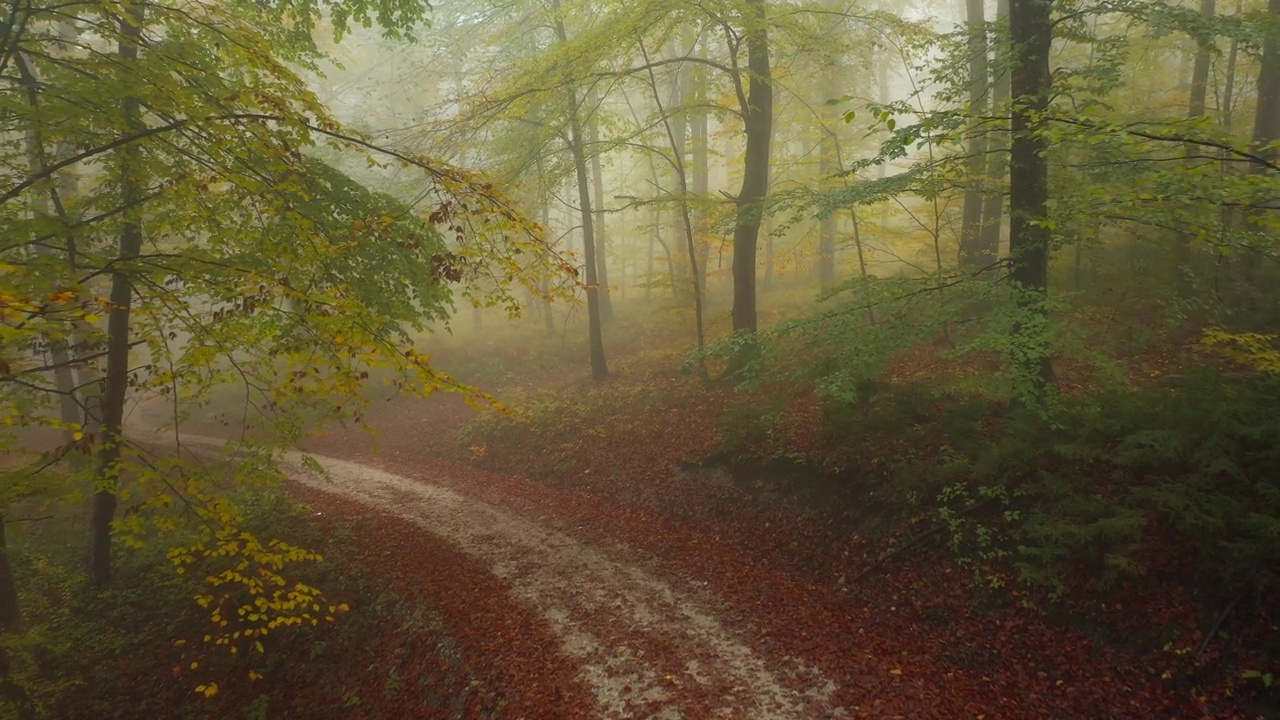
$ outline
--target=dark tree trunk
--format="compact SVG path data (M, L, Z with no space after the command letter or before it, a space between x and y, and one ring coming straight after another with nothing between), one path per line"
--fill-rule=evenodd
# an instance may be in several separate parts
M1272 24L1272 32L1267 33L1264 43L1257 86L1258 101L1256 107L1253 140L1254 146L1260 149L1280 141L1280 40ZM1268 12L1273 18L1280 17L1280 0L1269 0ZM1273 148L1267 151L1267 156L1273 158L1280 156L1280 151ZM1265 167L1256 164L1255 172L1265 172Z
M983 220L981 246L992 254L993 260L999 256L1003 230L1003 217L1006 176L1003 149L1008 145L1007 132L992 130L987 137L988 160L986 165L987 185L982 214ZM1010 74L1008 70L1009 46L1002 33L1007 26L1008 16L1008 0L997 0L997 36L995 62L996 71L992 81L991 94L991 108L1002 113L1006 112L1010 94Z
M6 533L5 518L0 514L0 632L11 634L21 633L23 628L21 612L15 579L9 559Z
M1025 317L1016 325L1014 341L1017 345L1016 362L1022 366L1015 369L1031 386L1028 390L1039 397L1053 381L1046 301L1051 234L1048 226L1049 168L1046 154L1048 146L1042 131L1043 118L1048 109L1051 86L1049 55L1052 42L1052 0L1010 0L1011 40L1016 62L1012 71L1012 90L1015 106L1012 118L1010 229L1010 277L1018 293Z
M987 132L982 121L977 120L968 144L970 188L965 191L959 254L961 266L972 270L989 266L997 260L998 247L986 245L987 236L983 234L984 192L979 187L988 177L988 151ZM970 113L976 120L987 115L989 93L988 83L987 40L983 0L965 0L969 62L969 95Z
M1206 111L1208 83L1213 47L1213 36L1207 33L1203 36L1198 36L1194 38L1197 44L1197 52L1195 58L1190 88L1190 95L1188 117L1193 119L1204 116ZM1216 15L1216 0L1201 0L1200 14L1204 20L1211 21Z
M603 321L607 322L613 319L613 310L607 263L607 240L604 213L604 193L602 168L600 158L598 122L597 113L593 112L589 125L589 143L593 146L591 150L591 163L592 185L594 192L594 226L596 265L600 288L599 292L601 317ZM593 108L596 104L594 93L589 101Z
M569 144L576 175L582 227L584 264L588 314L589 356L593 379L600 381L607 377L608 371L603 345L599 287L590 187L582 127L576 92L570 84L566 89L569 130ZM559 18L560 7L558 2L553 2L552 7L555 16L555 31L562 44L568 41L563 20Z
M90 524L89 581L97 587L111 583L111 534L117 502L117 491L123 442L123 416L129 378L130 320L133 291L131 264L140 255L143 239L141 204L144 182L140 176L142 159L137 143L129 143L120 150L121 204L126 210L119 237L117 261L113 264L110 298L111 310L108 320L105 388L101 402L103 428ZM122 63L127 67L137 62L143 15L142 6L130 6L130 18L121 18L119 25L122 38L117 49ZM126 133L137 133L144 127L139 99L131 96L123 99L122 112Z
M1258 154L1272 161L1280 160L1280 148L1276 145L1280 140L1280 39L1276 21L1280 19L1280 0L1270 0L1268 7L1271 22L1264 40L1257 85L1257 102L1254 121L1253 144ZM1274 261L1258 249L1250 248L1243 259L1242 267L1247 296L1245 311L1255 316L1275 313L1277 298L1271 286L1268 271L1274 269ZM1256 232L1271 234L1271 230L1263 221L1264 210L1252 210L1246 214L1246 221ZM1268 172L1268 168L1260 162L1251 166L1252 173L1260 175ZM1269 322L1272 318L1263 318Z
M745 120L746 147L744 155L744 174L742 188L737 198L737 216L733 242L733 263L734 295L732 311L732 327L735 332L755 332L757 328L757 300L756 296L757 244L761 222L762 206L767 190L772 124L773 91L771 78L765 0L745 0L746 15L743 29L748 53L748 88L743 109Z
M1202 118L1206 112L1209 74L1213 47L1213 37L1211 33L1206 32L1192 35L1197 47L1191 78L1188 111L1188 119ZM1188 233L1178 233L1176 247L1177 263L1175 285L1181 297L1192 291L1190 280L1193 258L1192 248L1193 236ZM1210 21L1216 16L1216 0L1201 0L1200 12L1203 19ZM1189 163L1194 164L1200 156L1199 146L1193 143L1187 143L1185 150Z
M602 325L591 200L591 191L588 176L587 161L583 147L582 132L577 112L577 104L574 90L568 89L568 96L570 119L570 143L578 184L581 219L588 315L589 355L593 378L598 381L607 378L608 372L603 346Z

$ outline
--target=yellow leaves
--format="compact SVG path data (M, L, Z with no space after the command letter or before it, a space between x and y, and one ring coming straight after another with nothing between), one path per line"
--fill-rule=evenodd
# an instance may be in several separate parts
M206 685L199 685L195 688L195 692L202 695L207 698L211 698L217 695L219 690L217 683L210 683Z
M1223 357L1253 370L1269 374L1280 374L1280 336L1273 334L1245 333L1232 333L1220 328L1210 328L1205 330L1198 346L1205 351Z

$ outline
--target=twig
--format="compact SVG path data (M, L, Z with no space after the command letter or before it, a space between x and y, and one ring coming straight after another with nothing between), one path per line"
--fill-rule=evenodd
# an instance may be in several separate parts
M1244 597L1255 581L1251 578L1236 596L1218 616L1208 632L1196 649L1194 655L1195 659L1199 660L1221 628L1227 618Z

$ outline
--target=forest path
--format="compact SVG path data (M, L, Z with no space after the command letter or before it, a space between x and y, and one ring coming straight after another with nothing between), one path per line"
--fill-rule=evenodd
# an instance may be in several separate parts
M564 653L580 663L580 679L591 689L601 718L745 718L779 720L846 717L845 712L831 708L835 685L813 668L793 658L776 668L756 653L718 618L716 599L695 583L663 578L639 555L622 544L593 543L551 525L532 508L507 507L461 493L458 480L465 472L449 478L453 489L433 481L449 467L436 464L412 477L337 458L310 454L308 463L300 453L287 454L281 468L293 481L409 520L475 558L511 587L515 601L529 605L550 626ZM185 436L185 446L222 446L221 439Z

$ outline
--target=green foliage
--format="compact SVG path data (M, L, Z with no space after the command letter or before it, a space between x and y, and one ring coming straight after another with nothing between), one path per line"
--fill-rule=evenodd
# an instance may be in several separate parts
M1046 586L1056 595L1067 590L1066 578L1091 577L1104 588L1151 570L1149 559L1180 563L1210 585L1236 585L1253 579L1271 587L1280 563L1280 452L1280 425L1272 409L1280 399L1280 382L1273 378L1234 378L1202 372L1185 378L1176 390L1160 385L1136 391L1115 390L1087 397L1064 399L1062 412L1052 424L1025 413L1010 417L999 439L957 462L964 485L950 486L942 495L943 520L950 525L958 515L954 503L984 496L1005 508L1007 540L995 554L1002 557L1016 544L1016 553L1008 555L1029 582ZM964 530L967 545L990 557L988 536L977 525ZM1176 567L1161 565L1160 572L1178 571Z

